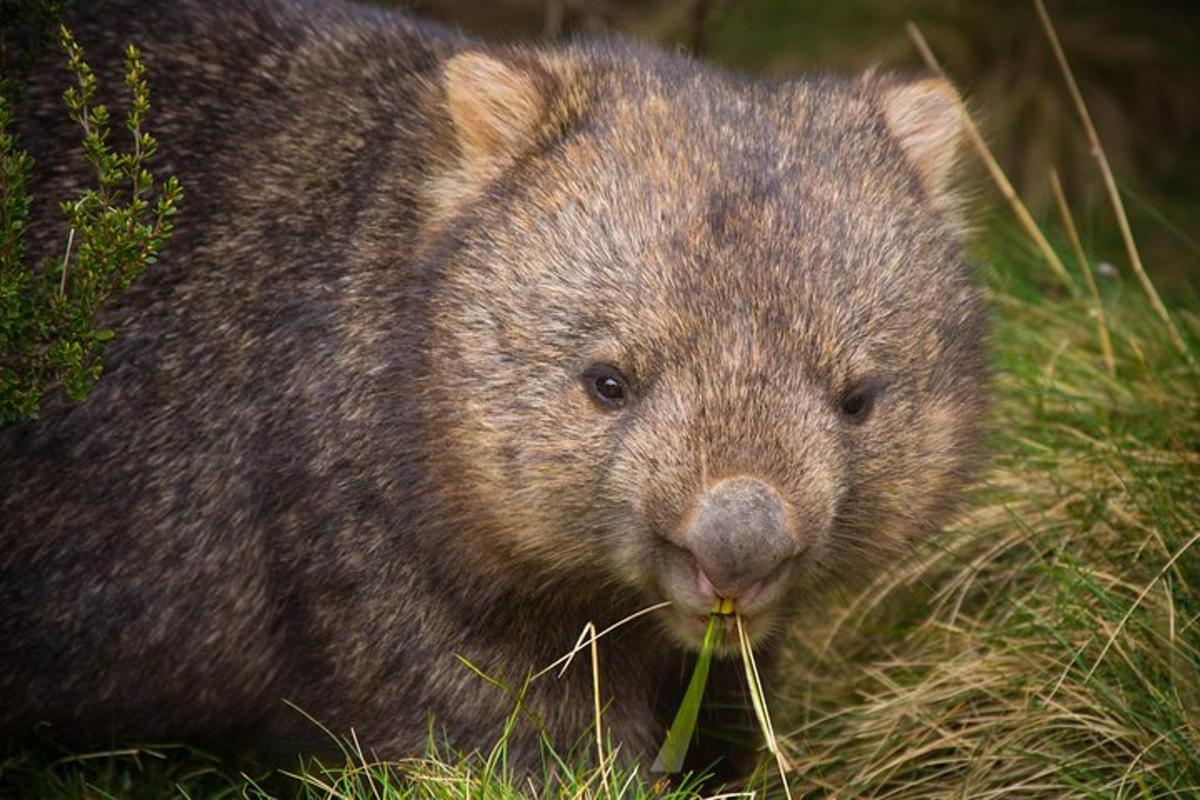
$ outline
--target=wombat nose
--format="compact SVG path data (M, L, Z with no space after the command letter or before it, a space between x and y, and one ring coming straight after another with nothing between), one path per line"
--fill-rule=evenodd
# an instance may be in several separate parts
M735 598L771 573L784 561L798 552L799 544L791 529L782 499L770 485L756 478L738 477L720 481L702 496L694 523L685 535L686 546L695 558L708 581L720 597Z

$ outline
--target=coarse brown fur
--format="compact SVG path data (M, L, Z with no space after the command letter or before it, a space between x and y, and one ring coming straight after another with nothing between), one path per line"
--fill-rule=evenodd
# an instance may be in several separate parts
M463 667L460 657L514 684L569 650L587 621L603 626L663 598L676 604L601 642L605 722L628 756L651 754L686 679L699 603L680 536L708 488L725 477L751 476L775 488L801 552L784 565L749 621L765 654L784 625L802 627L807 596L890 558L946 520L969 470L981 407L983 309L962 256L947 179L958 136L956 108L944 85L885 76L752 82L690 60L619 42L495 49L389 11L299 0L88 2L68 20L105 85L116 86L120 46L136 42L150 70L159 174L177 174L187 190L178 230L161 258L105 318L116 330L104 377L84 404L54 400L38 422L0 428L0 733L18 742L39 722L66 742L166 738L294 753L328 744L285 700L388 757L421 751L429 719L457 748L490 748L513 701ZM21 133L37 159L34 254L59 254L65 237L52 206L86 185L73 131L58 101L66 76L51 55L35 71ZM584 736L591 721L591 677L585 663L533 682L526 702L559 747ZM622 409L600 407L581 378L594 363L620 366L630 395ZM848 420L838 405L854 387L868 386L875 401L866 420ZM536 726L525 722L511 742L516 762L536 762Z

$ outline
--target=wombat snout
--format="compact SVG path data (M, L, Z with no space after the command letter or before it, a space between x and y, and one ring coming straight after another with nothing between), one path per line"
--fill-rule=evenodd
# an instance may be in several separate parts
M793 530L782 499L772 486L757 478L738 477L723 480L711 487L699 500L699 508L692 525L685 535L685 547L695 557L700 569L701 591L706 594L711 590L715 596L749 601L762 582L785 561L800 551L801 543Z

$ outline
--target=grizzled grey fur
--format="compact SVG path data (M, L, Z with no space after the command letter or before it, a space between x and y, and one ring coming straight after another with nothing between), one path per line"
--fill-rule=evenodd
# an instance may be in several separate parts
M397 13L315 0L83 2L68 20L105 86L116 87L121 46L137 43L149 68L159 175L177 174L187 190L176 233L156 263L105 318L116 330L104 377L84 404L54 401L38 422L0 428L0 737L21 743L39 723L67 743L164 738L288 753L329 745L284 699L387 757L421 752L430 720L458 748L490 748L513 700L464 668L459 657L515 685L568 650L589 620L603 626L659 600L673 603L601 643L607 727L630 757L652 753L681 690L713 596L735 597L765 658L784 629L804 626L804 601L826 586L885 562L948 519L971 467L983 398L982 307L961 253L950 175L959 132L956 101L944 83L882 75L754 83L689 60L622 43L493 48ZM66 237L53 206L87 185L77 140L58 99L67 77L53 54L36 67L21 130L37 161L34 255L60 254ZM526 703L559 747L588 734L592 683L586 661L532 683ZM512 742L514 760L536 762L537 728L527 717Z

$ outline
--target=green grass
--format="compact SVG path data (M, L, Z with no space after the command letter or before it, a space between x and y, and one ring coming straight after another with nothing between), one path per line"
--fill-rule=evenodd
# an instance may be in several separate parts
M1101 288L1116 352L1116 375L1105 370L1090 300L1052 295L1053 282L1023 255L1024 244L997 234L990 242L988 278L996 310L997 405L994 411L993 467L969 517L951 533L847 603L829 628L795 641L786 698L777 705L798 714L788 740L800 783L846 797L1187 797L1200 793L1200 404L1200 375L1171 341L1132 279L1111 280ZM1198 310L1193 298L1176 311L1195 354Z
M1002 225L983 237L984 278L995 309L993 344L996 362L991 465L967 514L952 531L917 548L907 563L798 623L771 706L796 797L1091 797L1166 798L1200 795L1200 373L1175 347L1132 276L1101 279L1100 287L1116 355L1115 375L1104 366L1090 294L1064 292L1023 241ZM689 787L657 788L627 771L575 768L548 755L551 788L535 788L506 768L502 744L491 754L373 765L350 749L345 766L298 768L292 775L244 773L194 752L179 748L83 758L22 754L0 763L0 794L58 800L113 797L386 798L510 797L685 796ZM1195 359L1200 338L1200 304L1194 294L1176 297L1172 310ZM772 775L773 763L764 758L758 788Z

